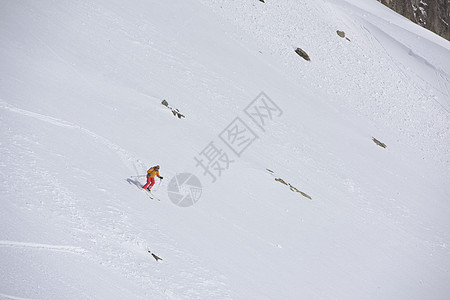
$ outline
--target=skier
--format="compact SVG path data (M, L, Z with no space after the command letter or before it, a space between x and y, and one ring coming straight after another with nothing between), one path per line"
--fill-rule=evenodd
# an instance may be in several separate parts
M147 189L149 192L155 183L155 176L157 176L161 179L163 179L163 178L159 173L160 166L158 165L151 168L147 171L147 182L143 187L143 189Z

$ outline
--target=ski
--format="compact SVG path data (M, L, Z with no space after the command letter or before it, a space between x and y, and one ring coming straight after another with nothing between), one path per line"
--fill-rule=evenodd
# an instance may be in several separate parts
M143 189L143 190L149 198L153 200L154 199L159 200L157 201L161 201L160 199L155 196L152 192L145 189Z
M155 200L162 201L157 197L156 197L151 191L147 192L151 195L152 199L157 199Z
M154 198L148 191L144 190L144 192L149 198L153 200Z
M152 192L146 189L141 188L143 187L141 184L140 186L136 186L145 193L149 198L153 200L155 199L159 201L160 201L160 199L156 197L156 196L152 194Z
M131 177L126 180L131 184L133 184L140 189L144 191L149 198L153 200L154 199L161 201L161 199L157 197L153 194L151 190L143 189L144 186L137 179L141 177L147 177L147 175L137 175L135 176L129 176ZM158 184L154 191L156 191L158 190L160 186L162 181L162 177L158 176L160 179ZM147 185L149 182L150 181L147 181ZM159 166L156 167L158 167L157 171L159 168ZM154 185L154 181L153 179L153 183ZM132 178L134 179L129 179Z
M146 189L143 189L143 187L141 184L139 188L139 186L136 186L145 193L149 198L153 200L154 199L155 199L154 195L151 193L152 192Z

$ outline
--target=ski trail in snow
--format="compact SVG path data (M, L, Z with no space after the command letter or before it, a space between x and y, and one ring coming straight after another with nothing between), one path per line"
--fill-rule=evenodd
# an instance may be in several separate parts
M75 66L65 59L52 48L49 44L44 41L31 31L29 31L29 32L33 37L53 54L56 58L75 72L87 85L92 86L92 83L88 80L86 78L83 74L74 67Z
M75 246L59 245L44 244L36 243L24 242L20 242L4 240L0 240L0 248L4 247L19 248L31 248L35 249L62 252L77 254L83 254L87 252L86 250L80 247Z
M371 38L374 39L385 52L386 56L390 58L392 64L396 66L401 74L410 81L413 82L414 80L410 74L409 76L405 70L409 69L404 63L395 59L385 44L377 36L377 34L381 35L393 42L409 56L413 59L415 63L422 64L431 70L435 74L436 83L434 84L419 74L415 74L422 81L439 92L448 97L449 95L448 80L448 76L443 69L437 67L431 63L425 58L414 52L411 48L392 37L386 32L379 27L366 20L366 23L372 27L372 29L367 28L366 26L362 26L364 30L368 32ZM450 113L449 109L442 103L434 98L430 98L435 102L444 110L448 113ZM426 90L417 86L413 87L420 90L426 95Z
M1 293L0 294L0 298L3 299L20 300L35 300L35 298L25 298L13 296Z
M440 68L436 70L436 75L438 79L438 83L442 91L446 96L450 96L450 82L448 78L449 78L448 76L444 76L445 72L441 69Z
M0 98L0 108L26 116L34 118L41 121L46 122L50 124L71 129L78 130L93 138L101 143L113 151L117 153L117 154L125 164L136 169L134 163L130 165L130 162L140 162L140 160L126 150L117 145L105 138L89 130L78 125L64 120L41 114L18 108L7 103Z

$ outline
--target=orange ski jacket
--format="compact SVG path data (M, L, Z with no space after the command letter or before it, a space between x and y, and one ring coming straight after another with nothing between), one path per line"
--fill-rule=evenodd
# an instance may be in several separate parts
M158 178L162 178L161 177L159 173L159 170L158 170L153 167L151 168L147 171L147 177L155 178L153 177L157 176Z

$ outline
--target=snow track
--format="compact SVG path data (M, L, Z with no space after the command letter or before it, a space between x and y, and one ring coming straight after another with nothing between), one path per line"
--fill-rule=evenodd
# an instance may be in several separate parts
M54 245L34 243L24 242L8 241L0 240L0 247L23 248L33 249L40 250L44 250L60 252L64 252L76 254L83 254L87 252L83 249L84 248L74 246Z
M8 295L0 293L0 297L7 299L14 300L38 300L35 298L23 298L10 295Z
M0 100L0 109L4 109L13 112L26 116L31 117L44 122L57 126L64 127L69 129L78 130L87 135L93 138L98 142L105 146L119 155L124 164L129 165L133 162L139 161L136 157L124 149L113 143L107 139L87 129L80 126L61 119L56 118L21 109L8 104L1 99Z

